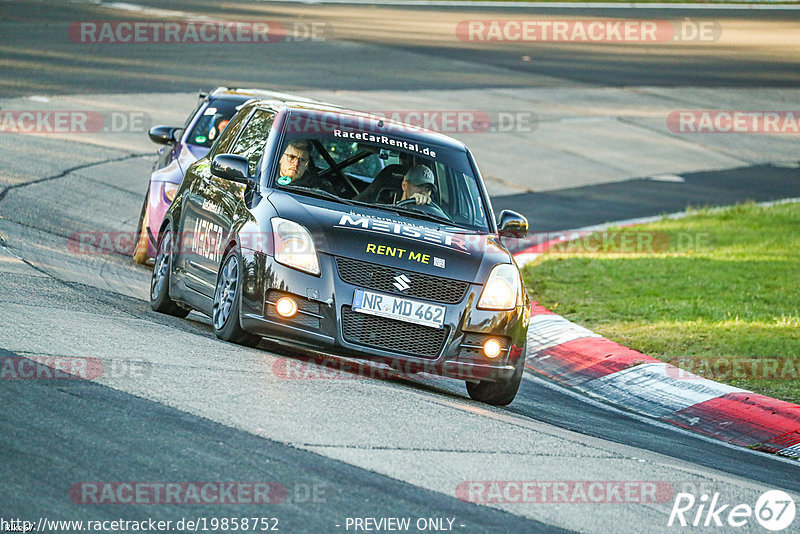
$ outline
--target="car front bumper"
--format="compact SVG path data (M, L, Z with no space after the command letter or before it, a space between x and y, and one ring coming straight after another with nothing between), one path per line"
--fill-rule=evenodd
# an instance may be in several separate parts
M410 373L426 372L471 381L496 381L510 378L522 354L529 322L529 309L521 305L510 311L486 311L475 308L483 285L469 284L464 297L456 304L431 301L446 308L443 330L391 319L375 318L351 310L355 289L375 290L345 282L340 276L335 257L327 254L319 253L321 276L314 276L290 268L276 262L272 256L242 248L242 309L240 318L243 329L258 335L287 342L335 356L383 361L397 367L398 361L404 371ZM281 296L291 296L298 304L298 313L287 319L277 315L274 302ZM489 338L500 340L504 350L493 360L483 354L482 345Z

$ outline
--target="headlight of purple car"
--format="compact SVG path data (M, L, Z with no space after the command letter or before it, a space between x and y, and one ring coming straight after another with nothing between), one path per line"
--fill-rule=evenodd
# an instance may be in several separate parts
M171 204L174 199L179 188L179 184L170 183L165 181L164 185L163 194L164 198L167 203Z

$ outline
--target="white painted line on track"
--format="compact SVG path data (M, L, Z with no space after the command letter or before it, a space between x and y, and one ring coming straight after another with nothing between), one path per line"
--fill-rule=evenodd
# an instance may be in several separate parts
M658 175L655 175L648 178L649 180L653 181L673 183L685 183L685 178L679 175L675 174L662 174Z

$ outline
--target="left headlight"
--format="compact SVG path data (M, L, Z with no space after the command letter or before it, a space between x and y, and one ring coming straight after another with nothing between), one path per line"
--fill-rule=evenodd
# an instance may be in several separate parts
M176 195L179 188L179 184L168 182L164 182L164 196L168 203L172 203Z
M316 275L320 274L319 264L313 240L310 234L306 228L292 221L277 217L271 219L273 235L275 261L301 271Z
M492 310L509 310L514 309L520 299L521 291L521 285L519 272L515 265L511 264L500 264L493 267L482 292L477 306L479 309Z

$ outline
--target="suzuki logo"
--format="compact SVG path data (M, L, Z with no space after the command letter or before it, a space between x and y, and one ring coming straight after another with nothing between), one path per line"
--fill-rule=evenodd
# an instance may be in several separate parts
M395 281L393 285L400 291L407 291L410 287L410 280L405 274L401 274L394 277Z

